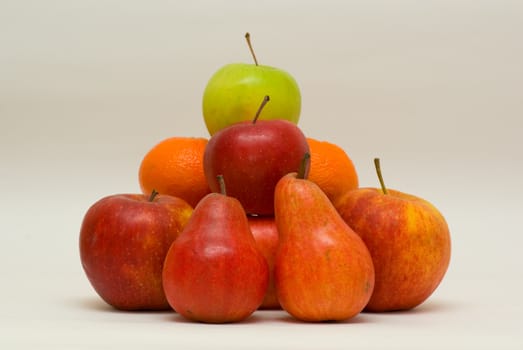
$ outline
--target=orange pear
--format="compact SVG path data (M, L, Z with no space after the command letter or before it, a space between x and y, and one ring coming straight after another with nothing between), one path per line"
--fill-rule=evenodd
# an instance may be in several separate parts
M362 240L342 219L323 191L313 182L303 178L307 168L307 155L298 174L292 173L281 178L275 189L275 218L279 234L279 244L274 267L274 276L278 299L283 309L298 320L313 322L346 320L355 316L365 307L372 293L374 285L374 269L370 254Z

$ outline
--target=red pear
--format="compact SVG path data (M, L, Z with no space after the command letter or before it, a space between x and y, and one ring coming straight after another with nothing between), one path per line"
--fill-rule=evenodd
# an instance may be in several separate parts
M169 250L164 263L163 276L165 295L172 308L187 319L209 323L221 323L242 321L251 315L261 304L266 293L269 277L269 269L264 257L257 247L249 226L245 211L237 199L218 193L211 193L204 197L198 204L185 228Z

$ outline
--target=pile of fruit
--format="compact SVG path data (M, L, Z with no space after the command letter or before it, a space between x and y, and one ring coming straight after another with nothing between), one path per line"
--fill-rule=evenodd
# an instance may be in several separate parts
M347 320L364 310L378 312L411 309L421 304L433 293L445 275L450 259L450 235L446 221L436 208L423 199L386 188L377 158L375 164L381 186L377 188L360 188L355 168L347 153L337 145L306 137L297 125L301 106L300 90L292 76L282 70L258 64L247 33L246 39L256 64L228 64L211 76L203 96L203 116L211 138L172 137L158 143L144 157L139 170L139 182L143 193L110 195L94 203L85 214L80 233L80 258L88 279L101 298L114 307L123 310L151 310L172 309L189 320L211 323L240 322L259 309L282 309L298 320L313 322Z

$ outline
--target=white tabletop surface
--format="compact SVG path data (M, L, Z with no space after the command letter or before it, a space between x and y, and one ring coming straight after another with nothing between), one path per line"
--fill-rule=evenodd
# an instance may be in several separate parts
M7 1L0 1L0 279L0 349L249 349L523 349L522 256L523 141L523 4L517 1L314 1L195 1L187 2L91 1ZM208 78L221 64L251 60L242 36L249 30L260 62L286 69L295 76L302 90L303 108L299 126L309 136L338 143L349 153L359 171L361 186L377 186L371 159L379 155L388 186L426 198L439 208L448 220L452 236L452 262L443 283L425 304L408 312L377 314L363 313L345 323L308 324L294 321L284 311L258 311L243 324L209 325L186 322L173 312L118 312L105 305L91 288L81 268L78 251L78 233L84 212L98 199L108 194L139 191L136 171L147 149L168 136L207 136L201 116L201 95Z

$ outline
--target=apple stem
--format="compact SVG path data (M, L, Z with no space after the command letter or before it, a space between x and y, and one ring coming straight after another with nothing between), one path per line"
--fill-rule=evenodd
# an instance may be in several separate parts
M270 99L270 98L267 94L262 101L258 109L252 122L252 124L255 124L258 119L261 112L267 103Z
M374 163L377 174L381 187L383 194L388 194L387 188L386 188L382 174L381 169L380 163L380 159L378 158L374 158Z
M258 66L258 62L255 54L251 44L250 38L250 34L248 31L245 35L245 38L247 42L249 49L254 60L256 66Z
M159 193L160 192L157 192L154 188L151 192L151 193L148 199L149 202L153 202L155 198Z
M227 195L226 190L225 182L224 179L223 175L217 175L217 180L219 184L220 189L220 193L223 195Z
M300 166L297 174L297 178L300 179L306 179L308 175L310 166L310 153L306 152L303 157L300 163Z

